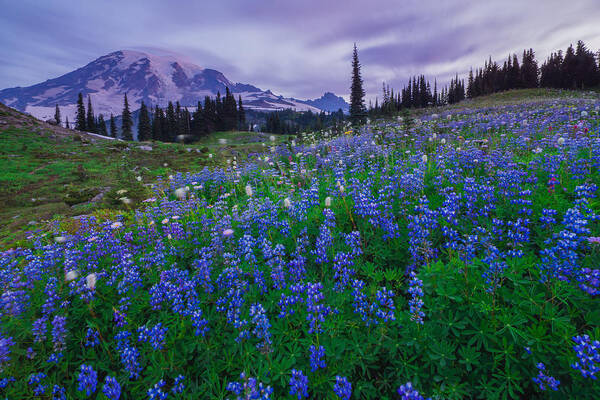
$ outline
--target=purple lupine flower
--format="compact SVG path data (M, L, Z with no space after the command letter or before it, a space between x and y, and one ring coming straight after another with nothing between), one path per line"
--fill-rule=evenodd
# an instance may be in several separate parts
M322 346L317 347L312 344L309 349L310 355L310 361L311 369L313 372L321 368L326 368L326 363L324 359L325 355L325 348Z
M352 392L352 384L348 381L347 377L336 376L336 382L334 386L334 393L340 398L344 400L349 400L351 396Z
M163 348L166 333L168 329L167 327L162 328L162 323L157 323L154 327L150 328L143 326L138 329L138 341L143 342L149 342L154 350L162 350Z
M11 337L0 337L0 372L3 372L4 366L10 361L11 347L15 345L15 343Z
M551 390L557 391L560 384L560 381L551 376L545 375L545 370L546 368L544 364L540 362L535 366L539 369L537 377L532 378L535 383L538 384L540 389L544 391L548 388L553 389Z
M52 335L53 339L54 351L60 351L64 350L65 346L67 332L66 327L66 317L62 316L55 316L52 322Z
M402 400L425 400L425 398L415 389L413 387L411 382L408 382L403 385L402 385L398 388L397 392Z
M121 387L116 378L107 375L103 384L102 391L106 397L107 397L111 400L119 400L121 393Z
M289 381L290 389L289 395L296 395L297 399L300 400L305 397L308 398L308 377L303 374L301 370L291 369L292 376Z
M86 397L90 397L96 390L97 382L97 372L90 366L82 364L80 368L81 370L78 376L78 391L86 393Z
M164 391L161 389L165 386L165 382L162 378L160 381L156 383L153 387L149 389L147 393L150 400L163 400L167 399L169 393Z
M580 371L583 377L588 377L593 379L597 379L596 375L600 370L600 341L596 340L592 341L588 335L577 336L572 338L575 343L573 347L578 360L570 366L575 369Z
M176 394L182 394L185 388L185 384L183 383L184 377L183 375L179 375L175 378L171 391Z
M422 289L422 281L418 279L415 272L411 270L410 274L409 287L408 292L411 296L411 300L409 300L410 311L411 315L411 320L414 321L418 324L423 324L423 318L425 315L422 309L424 303L422 299L424 293Z

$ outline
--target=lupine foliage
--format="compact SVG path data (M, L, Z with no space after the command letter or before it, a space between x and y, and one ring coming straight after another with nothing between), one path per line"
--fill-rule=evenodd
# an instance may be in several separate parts
M199 398L265 399L272 398L445 398L597 398L600 336L598 186L600 182L600 102L559 100L423 116L408 132L397 122L381 121L332 140L281 146L237 165L174 176L156 186L156 198L145 208L114 222L81 217L79 230L34 235L29 248L11 249L0 254L0 396L10 398L194 399Z

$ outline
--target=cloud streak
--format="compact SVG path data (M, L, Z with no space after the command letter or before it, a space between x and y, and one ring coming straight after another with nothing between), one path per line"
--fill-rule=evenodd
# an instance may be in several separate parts
M3 12L0 16L0 88L31 85L71 71L100 56L119 49L135 49L156 52L174 52L201 66L220 70L233 81L248 83L288 96L313 99L328 90L345 96L349 94L350 57L353 42L357 42L367 91L370 98L379 95L382 80L398 88L413 74L423 73L444 83L456 73L463 74L489 57L500 61L513 51L520 55L524 48L535 48L539 60L581 38L593 49L600 49L600 9L594 0L571 2L552 0L534 0L526 2L513 0L473 1L413 1L381 0L369 2L357 1L306 0L299 2L228 0L218 2L200 2L126 1L80 2L59 0L51 2L0 0Z

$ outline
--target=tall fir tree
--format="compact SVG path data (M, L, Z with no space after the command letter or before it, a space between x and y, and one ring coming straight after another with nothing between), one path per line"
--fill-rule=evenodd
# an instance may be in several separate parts
M241 95L240 94L238 101L238 129L241 130L246 130L246 116L244 107L243 107Z
M86 128L88 132L97 133L96 124L91 101L91 98L88 94L88 104L86 122Z
M352 60L352 77L350 101L350 119L353 124L356 125L364 122L366 112L364 100L365 94L363 87L363 82L360 70L361 66L359 60L357 47L355 42L354 46Z
M65 127L68 129L70 129L70 123L69 125L68 115L66 118Z
M61 119L61 115L60 110L58 104L56 104L55 111L54 120L56 124L60 126L62 121Z
M152 120L152 139L156 141L163 141L162 132L162 124L164 119L164 115L161 109L156 104L154 114Z
M133 141L133 135L132 130L133 122L128 103L127 94L124 94L124 106L122 114L122 139L124 140Z
M117 136L117 128L116 123L114 117L114 116L111 112L110 119L110 130L109 132L111 137L116 138Z
M176 116L175 109L171 100L168 104L166 112L166 122L165 133L164 138L165 136L165 141L171 142L175 141L177 126L177 120Z
M139 113L138 128L138 141L149 141L152 137L152 130L150 118L147 107L142 100Z
M85 131L86 129L86 116L82 93L80 92L78 96L77 104L77 108L76 119L75 129L81 131Z
M103 114L99 114L97 124L97 129L98 133L102 135L107 136L107 129Z

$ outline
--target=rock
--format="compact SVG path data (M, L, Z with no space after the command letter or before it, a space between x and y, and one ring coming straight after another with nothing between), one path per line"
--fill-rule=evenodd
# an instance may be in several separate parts
M152 146L146 145L142 145L138 147L141 150L147 151L151 151L153 150Z
M32 225L36 225L37 223L36 221L32 220L33 221L29 221L27 225L32 226Z
M89 203L93 203L100 202L106 194L107 193L111 190L111 187L103 187L100 192L89 201Z

